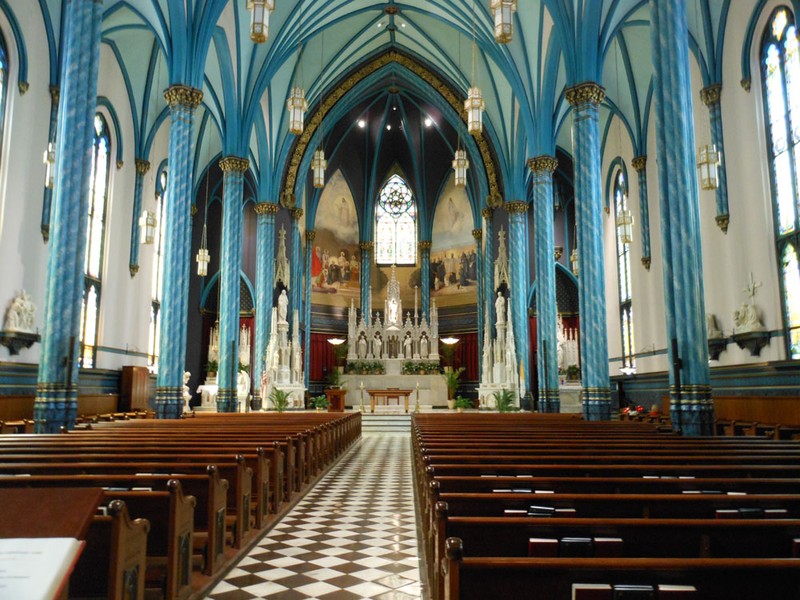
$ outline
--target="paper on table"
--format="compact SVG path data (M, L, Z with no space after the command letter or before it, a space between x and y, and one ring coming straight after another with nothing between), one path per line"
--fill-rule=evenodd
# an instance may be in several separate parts
M13 598L17 600L50 600L55 598L67 580L85 543L72 538L0 538L0 598Z

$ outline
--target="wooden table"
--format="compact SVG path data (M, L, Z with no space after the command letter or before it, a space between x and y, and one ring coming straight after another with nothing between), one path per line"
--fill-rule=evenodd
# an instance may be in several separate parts
M380 399L383 398L387 406L389 399L397 399L399 405L400 398L404 399L405 412L408 413L409 407L409 396L412 394L413 390L409 389L382 389L380 390L371 389L366 390L370 397L370 409L371 413L374 413L376 399Z
M0 537L5 538L72 537L80 540L85 539L90 523L104 497L103 489L98 488L0 488Z

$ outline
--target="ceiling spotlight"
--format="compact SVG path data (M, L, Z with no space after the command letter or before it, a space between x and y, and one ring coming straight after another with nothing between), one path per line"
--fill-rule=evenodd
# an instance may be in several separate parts
M386 129L387 131L391 131L392 127L390 124L387 124Z
M406 27L406 23L402 22L404 23L401 23L401 27L404 28Z
M366 121L362 119L361 119L357 121L357 124L359 128L364 129L366 126Z
M395 106L393 106L392 110L395 111L397 110L397 107Z
M424 120L424 125L427 127L431 127L433 123L432 119L429 117Z
M378 28L381 28L383 24L380 21L377 25Z

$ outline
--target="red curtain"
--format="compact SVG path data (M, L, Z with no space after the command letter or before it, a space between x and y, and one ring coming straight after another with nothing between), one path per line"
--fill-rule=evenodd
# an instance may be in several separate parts
M336 363L335 351L335 347L327 341L330 338L339 337L333 334L315 333L311 332L310 341L311 350L309 368L309 380L319 382L325 380L326 376Z
M478 359L480 351L477 331L468 333L458 333L459 341L454 350L454 364L455 368L464 367L465 371L462 376L462 380L477 381L479 378Z

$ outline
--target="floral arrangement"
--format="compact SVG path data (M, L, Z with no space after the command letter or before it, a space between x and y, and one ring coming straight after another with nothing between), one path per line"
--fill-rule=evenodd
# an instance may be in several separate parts
M345 372L349 374L385 374L385 369L383 363L379 361L350 361L345 368Z
M401 372L404 374L437 374L441 371L438 363L434 361L407 361L403 364Z
M631 417L645 414L645 408L641 405L637 405L635 406L628 406L623 409L621 414Z

